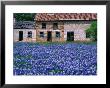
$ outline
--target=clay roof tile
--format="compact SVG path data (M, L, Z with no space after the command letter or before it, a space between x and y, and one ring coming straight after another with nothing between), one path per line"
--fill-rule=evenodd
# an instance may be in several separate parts
M35 20L40 21L48 21L61 20L96 20L97 18L97 14L95 13L38 13L40 14L36 14Z

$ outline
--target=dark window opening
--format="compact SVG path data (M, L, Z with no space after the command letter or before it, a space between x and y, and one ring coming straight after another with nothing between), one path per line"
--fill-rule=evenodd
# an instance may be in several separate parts
M90 38L90 36L91 38L90 33L86 32L86 38Z
M56 32L56 37L59 38L60 38L60 32Z
M54 30L58 29L58 23L53 23L53 28Z
M49 31L47 33L47 41L51 42L52 40L52 33L53 32Z
M46 29L46 23L42 23L42 29Z
M44 32L40 32L40 37L44 37Z
M19 41L22 41L23 39L23 31L19 31Z
M67 41L74 41L74 32L67 32Z
M29 31L28 34L28 38L32 38L32 31Z

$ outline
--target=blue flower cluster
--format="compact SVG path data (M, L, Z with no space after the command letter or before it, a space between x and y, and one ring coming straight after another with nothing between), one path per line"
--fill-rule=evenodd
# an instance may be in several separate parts
M14 70L13 71L14 75L96 75L97 73L97 45L95 44L85 44L73 43L55 44L50 44L46 45L46 44L33 43L29 43L17 42L18 43L14 43L14 61L13 59L14 66Z

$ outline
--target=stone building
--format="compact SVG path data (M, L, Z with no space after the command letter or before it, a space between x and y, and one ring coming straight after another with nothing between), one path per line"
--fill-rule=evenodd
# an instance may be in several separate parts
M29 42L45 42L47 41L52 42L69 41L90 41L90 38L87 37L86 34L85 30L87 29L92 25L90 24L94 21L97 21L97 14L95 13L37 13L35 16L35 21L21 21L17 22L14 18L14 42L18 41Z
M17 21L19 22L15 21L14 22L14 29L13 33L14 31L13 36L14 36L13 39L14 37L14 42L20 41L29 42L36 42L36 33L35 26L35 22L29 21Z
M36 41L40 42L51 41L53 42L58 41L90 41L90 38L87 38L85 30L89 28L92 22L97 20L97 14L95 13L37 13L35 17L35 23L36 21L35 25L36 33Z

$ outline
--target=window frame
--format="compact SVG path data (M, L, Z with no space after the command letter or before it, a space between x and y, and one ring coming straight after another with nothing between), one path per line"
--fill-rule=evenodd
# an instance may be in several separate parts
M39 32L39 36L40 38L44 38L44 32ZM41 33L42 33L42 34L41 35Z
M32 38L32 31L28 31L27 39L28 38Z
M46 23L42 23L42 29L46 29ZM44 24L45 24L45 25L44 26Z
M56 22L54 23L53 24L53 30L57 30L58 28L58 23ZM55 24L56 24L56 25L55 26Z
M58 38L62 37L60 36L60 32L58 31L56 31L56 36L54 37Z

